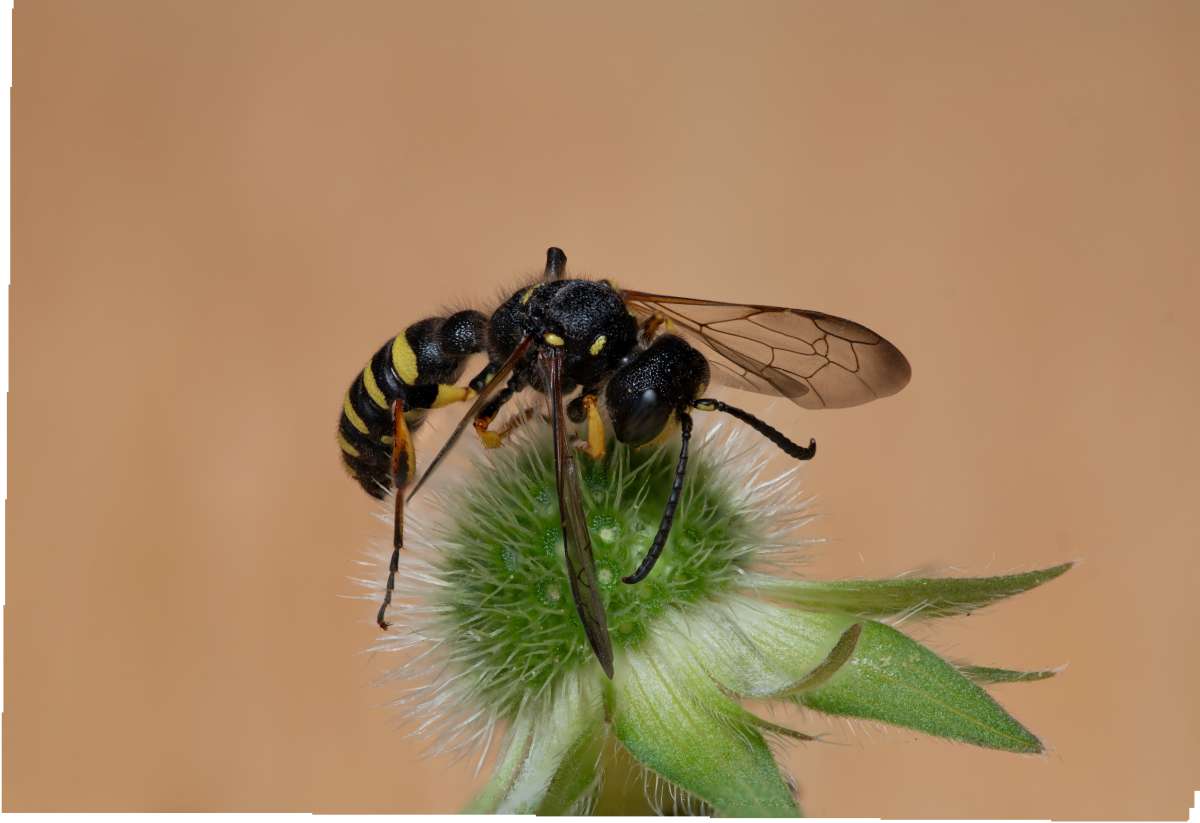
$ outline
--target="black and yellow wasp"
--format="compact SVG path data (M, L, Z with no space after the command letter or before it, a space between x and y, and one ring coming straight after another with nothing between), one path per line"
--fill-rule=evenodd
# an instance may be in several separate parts
M565 278L566 255L551 247L542 278L513 293L489 317L472 310L418 321L382 346L352 383L344 400L337 437L347 469L368 493L380 499L396 488L393 547L385 593L376 621L384 629L403 541L403 500L418 491L470 423L486 446L495 448L530 412L517 414L499 431L490 427L502 406L527 386L547 396L554 443L558 495L570 586L588 640L607 675L612 676L613 658L605 611L597 583L573 445L567 434L567 419L587 426L583 446L594 459L605 455L601 398L617 439L633 446L651 442L678 424L682 440L674 480L658 530L641 564L623 582L636 584L650 572L666 543L684 484L693 411L722 411L749 425L795 459L808 460L815 454L815 440L803 447L752 414L704 394L710 383L787 398L809 409L849 407L893 394L906 385L912 372L906 359L892 344L860 324L818 312L769 306L733 304L618 289L607 280ZM428 410L468 399L473 403L418 483L412 437ZM486 352L487 364L465 387L457 385L469 355ZM565 409L563 397L577 391Z

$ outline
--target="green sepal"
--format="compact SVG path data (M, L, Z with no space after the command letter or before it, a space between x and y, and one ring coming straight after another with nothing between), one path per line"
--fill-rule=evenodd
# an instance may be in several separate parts
M484 787L462 811L466 814L494 814L515 781L528 755L533 737L533 711L526 706L512 723L505 737L501 753L495 764L490 778Z
M800 704L825 713L870 719L918 730L929 734L995 749L1026 753L1043 752L1042 743L1006 712L993 698L954 667L923 646L891 627L872 621L863 623L862 635L851 659L823 685L794 698Z
M596 766L605 735L600 687L591 676L567 676L551 695L534 700L522 707L507 737L507 745L487 786L465 811L471 813L538 814L561 815L572 810L592 789L598 776Z
M737 595L707 604L704 608L677 613L668 620L667 630L688 637L696 647L696 658L714 680L729 692L743 697L766 698L792 693L815 677L815 682L824 682L823 676L846 662L838 659L849 643L851 650L857 641L856 619L845 615L804 612Z
M1025 671L969 665L959 665L958 670L975 683L984 685L1019 682L1032 682L1050 678L1058 674L1063 669L1059 668Z
M614 733L629 753L641 764L714 808L719 815L744 817L797 816L800 812L753 716L725 694L697 663L692 650L677 637L667 636L652 638L638 653L626 655L618 664L611 691L610 710Z
M1041 585L1065 573L1074 563L1065 563L1045 569L1003 576L967 578L903 578L876 580L823 581L786 579L760 574L747 574L742 582L743 586L765 596L808 610L846 613L864 617L878 618L907 613L917 617L929 618L964 614Z
M579 814L581 803L593 794L601 777L601 759L609 734L601 710L591 714L591 721L579 725L570 744L565 752L545 794L536 810L536 814L558 816Z

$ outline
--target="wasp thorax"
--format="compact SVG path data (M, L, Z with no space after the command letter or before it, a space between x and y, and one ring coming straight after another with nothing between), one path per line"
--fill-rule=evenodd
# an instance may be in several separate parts
M534 295L532 317L537 329L537 336L546 344L561 347L566 357L565 374L572 383L590 386L612 371L636 344L637 325L618 293L606 283L582 280L564 281L558 289L546 288L547 296L541 301Z
M556 497L553 452L548 431L534 429L511 446L489 453L490 459L445 498L454 502L437 537L436 575L441 585L426 589L435 600L451 660L461 661L480 679L476 687L501 704L550 682L560 673L597 664L580 622L563 565L563 533ZM635 586L621 582L637 566L654 535L672 483L677 446L637 449L609 440L608 456L598 462L581 455L578 459L598 584L617 655L640 647L657 621L667 619L672 610L698 608L729 591L752 560L752 547L764 544L763 523L740 506L737 490L717 450L698 450L665 555L650 577Z

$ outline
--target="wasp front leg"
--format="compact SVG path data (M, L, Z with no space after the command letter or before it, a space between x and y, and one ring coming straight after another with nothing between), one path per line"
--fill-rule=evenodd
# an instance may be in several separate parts
M606 454L606 434L596 395L592 394L587 394L582 397L583 410L586 417L586 440L581 446L586 453L594 460L602 460Z
M602 460L606 454L606 433L598 402L599 387L584 387L577 396L568 404L567 415L572 422L585 425L585 439L575 442L576 447L584 451L594 460Z

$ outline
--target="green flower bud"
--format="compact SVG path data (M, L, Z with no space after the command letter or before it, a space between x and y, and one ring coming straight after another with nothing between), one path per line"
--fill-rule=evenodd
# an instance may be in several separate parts
M671 485L677 452L671 445L633 449L612 441L602 461L577 454L595 562L614 650L615 676L610 682L590 651L566 578L550 436L537 426L494 451L476 455L471 466L432 492L434 505L412 509L409 545L402 554L392 615L397 624L374 648L403 653L407 661L387 678L412 682L396 703L413 715L416 733L432 736L437 751L482 749L502 737L493 776L467 811L554 814L596 811L639 813L627 796L613 803L630 772L645 781L647 808L751 816L798 815L792 784L774 759L769 741L815 739L760 718L742 706L741 698L777 700L832 714L871 719L977 745L1017 752L1041 752L1042 743L1001 708L978 684L1041 679L1054 671L1022 672L949 663L879 619L897 615L945 616L968 611L1047 582L1069 567L993 578L818 582L777 576L789 554L815 541L795 533L812 518L796 485L796 470L768 477L769 444L718 424L698 440L669 542L649 578L632 586L620 580L637 566L655 534Z

